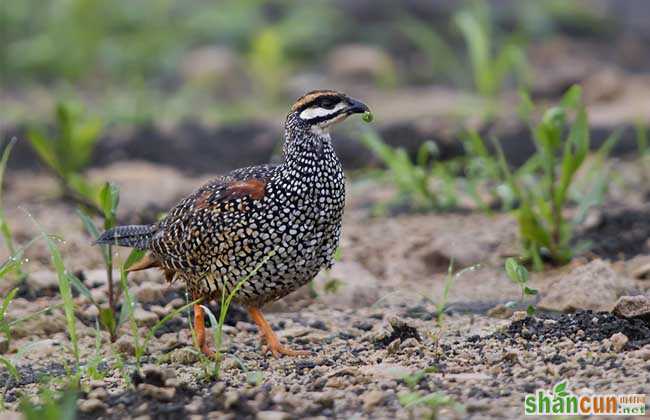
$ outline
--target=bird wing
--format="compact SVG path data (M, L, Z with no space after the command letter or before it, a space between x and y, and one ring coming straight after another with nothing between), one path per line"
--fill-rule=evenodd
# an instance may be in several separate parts
M263 199L267 186L277 169L274 164L239 169L212 180L178 203L159 224L159 229L152 240L151 247L156 256L167 266L179 270L203 274L213 268L214 258L221 254L226 253L242 240L247 230L246 222L249 212L255 201Z

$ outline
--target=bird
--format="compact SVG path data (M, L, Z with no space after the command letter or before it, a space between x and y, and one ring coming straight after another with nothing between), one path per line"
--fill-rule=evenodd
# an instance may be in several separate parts
M235 290L233 302L245 307L261 333L263 343L273 356L304 356L311 353L283 345L261 311L265 304L283 297L311 281L321 269L330 269L340 240L345 198L345 177L340 160L335 152L330 133L331 127L354 114L363 114L364 120L372 114L366 104L334 90L314 90L303 95L292 105L284 123L284 138L281 161L276 164L266 164L237 169L210 181L179 202L160 220L154 224L120 226L104 231L94 243L136 248L147 253L129 272L155 268L162 270L167 281L182 280L192 300L212 300L227 296ZM198 302L193 306L195 335L195 344L207 357L214 354L207 344L203 308Z

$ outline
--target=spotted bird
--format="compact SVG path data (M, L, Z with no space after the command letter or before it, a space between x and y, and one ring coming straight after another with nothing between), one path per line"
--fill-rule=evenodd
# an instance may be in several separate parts
M148 251L144 258L129 271L135 271L157 267L163 271L167 280L183 280L192 299L219 300L224 292L227 296L243 278L249 277L236 292L234 302L244 306L260 330L268 348L276 357L283 355L295 356L309 354L304 351L296 351L282 345L261 312L263 305L286 295L309 282L321 269L331 267L340 238L345 196L344 172L331 142L329 128L353 114L370 112L365 104L346 95L332 90L316 90L303 95L292 106L285 123L282 164L269 164L238 169L212 180L181 201L159 222L149 225L133 225L116 227L103 233L96 242L140 249ZM212 354L206 343L203 308L198 304L193 307L197 345L207 356Z

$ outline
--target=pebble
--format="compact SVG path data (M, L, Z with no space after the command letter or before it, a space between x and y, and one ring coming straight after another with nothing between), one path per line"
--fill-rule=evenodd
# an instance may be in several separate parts
M146 396L156 399L160 401L172 401L176 394L176 388L166 387L158 387L150 384L144 383L140 383L137 388L139 392Z
M101 410L105 409L105 404L100 400L96 398L90 398L85 400L81 400L78 405L79 411L86 413L90 413Z
M155 302L159 301L163 299L163 285L162 285L147 281L138 286L134 292L140 302L149 303Z
M93 399L104 400L108 397L108 393L105 388L95 388L88 393L88 400Z
M261 411L257 413L257 420L287 420L291 418L291 416L287 413L280 411Z
M118 350L121 353L129 355L135 355L135 348L133 342L133 337L126 335L122 335L115 343Z
M375 407L381 404L385 398L385 394L381 391L377 390L366 392L361 398L363 402L363 407L366 412L371 411Z
M0 336L0 353L2 354L6 353L9 349L9 341L6 337L2 336L1 338Z
M527 311L515 311L512 315L511 320L514 322L523 320L528 316L526 312Z
M650 298L642 295L638 295L634 296L623 296L618 299L612 312L616 315L626 318L633 318L650 319Z
M25 280L26 284L31 290L35 291L54 290L58 289L58 279L56 275L53 271L47 271L37 271L29 274Z
M199 360L199 356L195 350L191 347L183 347L172 351L169 356L171 363L179 363L185 365L190 365L195 363Z
M642 348L638 350L633 353L634 356L642 360L646 361L650 360L650 345L647 345Z
M225 390L226 388L226 384L222 382L218 382L212 386L210 390L211 395L215 397L221 396Z
M175 298L165 305L165 309L169 312L172 309L176 309L181 307L185 305L185 301L181 298Z
M397 353L399 351L401 344L401 340L398 338L394 340L386 347L387 354L390 355Z
M133 316L140 327L142 325L149 327L151 327L157 323L159 318L155 313L145 310L139 307L134 310Z
M502 304L499 304L494 307L488 310L487 315L490 317L500 319L506 319L510 318L513 314L513 310L509 308Z
M200 412L202 407L202 399L198 397L194 397L190 403L185 406L185 410L189 413L191 414L195 414Z
M614 334L610 337L612 350L616 352L621 352L629 340L627 336L619 332Z
M225 392L224 405L225 409L229 409L233 406L238 402L240 398L240 394L236 391L232 390Z

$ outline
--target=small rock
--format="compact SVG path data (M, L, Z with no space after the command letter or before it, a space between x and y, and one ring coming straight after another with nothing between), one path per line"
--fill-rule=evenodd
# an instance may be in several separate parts
M99 310L97 306L93 304L91 304L86 308L82 311L83 316L89 319L93 319L97 318L99 314Z
M0 354L2 354L6 353L9 349L9 341L6 337L2 336L1 338L0 336Z
M224 404L224 408L229 409L233 406L238 402L240 398L240 394L236 391L232 390L225 393Z
M115 343L118 350L121 353L129 355L135 355L135 349L132 337L127 335L122 335Z
M401 340L398 338L394 340L386 347L387 354L391 355L396 353L399 351L401 344Z
M618 316L626 318L637 318L650 320L650 298L643 295L639 295L635 296L621 296L616 303L612 312Z
M350 261L341 261L336 263L329 272L321 272L314 280L314 286L317 291L319 300L326 304L339 306L349 308L356 308L367 307L371 305L379 299L379 281L376 276L359 263ZM336 287L331 287L332 284L336 284Z
M240 363L238 361L231 357L227 357L223 361L221 366L224 371L236 369L240 369L241 367Z
M416 339L412 337L410 338L408 338L402 342L401 346L402 348L406 348L419 347L420 345L419 341Z
M635 357L640 359L646 361L650 360L650 345L647 345L642 348L634 352L633 354Z
M53 271L36 271L28 275L25 281L30 290L37 292L37 291L56 290L58 289L58 279L56 275Z
M146 281L141 284L136 288L134 292L140 302L148 303L157 302L163 299L163 288L166 286L152 282Z
M632 280L619 275L612 267L610 263L597 259L583 265L579 266L566 273L557 276L552 280L545 282L544 287L540 292L542 297L537 306L542 309L566 312L572 312L579 309L598 311L608 311L612 309L617 299L633 288Z
M545 319L543 323L544 327L549 328L557 324L557 321L552 319ZM573 343L572 341L571 343Z
M150 309L150 311L154 313L160 318L164 317L165 316L170 312L162 306L158 305L151 305L149 309Z
M338 389L342 389L350 385L344 378L338 377L331 377L333 378L329 378L325 384L325 387L333 388Z
M155 325L158 321L158 316L154 313L143 309L139 307L135 309L133 314L136 321L139 325L143 325L149 327Z
M279 331L279 335L282 337L289 338L295 338L302 337L310 333L311 329L303 327L292 327L294 328L289 328Z
M643 256L638 256L627 262L627 270L630 275L634 278L641 279L650 279L650 256L645 255Z
M108 397L108 393L105 388L97 388L92 390L88 393L88 397L89 401L91 399L104 400Z
M105 409L105 404L101 400L94 398L89 398L91 399L81 400L78 404L79 411L86 413L90 413Z
M499 304L492 308L487 311L487 315L490 317L500 319L506 319L510 318L513 314L513 310L509 308L502 304Z
M523 320L529 315L525 312L527 311L515 311L510 319L514 322Z
M361 398L363 402L363 407L366 412L371 411L375 407L381 404L385 398L385 394L381 391L377 390L366 392Z
M610 337L612 349L616 352L621 352L629 340L627 336L619 332L614 334Z
M382 362L376 365L365 366L361 367L360 371L364 374L374 377L378 379L400 379L407 375L411 374L414 369L398 364Z
M139 392L146 396L153 398L160 401L171 401L174 399L176 392L176 388L166 387L158 387L150 384L144 383L140 383L137 388Z
M279 411L261 411L257 413L257 420L287 420L291 418L291 416L287 413Z
M211 387L210 392L212 396L217 397L221 395L222 395L226 388L226 387L225 383L221 382L217 382Z
M172 309L176 309L182 307L186 302L181 298L175 298L166 305L165 304L165 308L168 312Z
M199 360L199 356L194 348L190 347L183 347L175 350L171 352L169 356L172 363L179 363L185 365L190 365L195 363Z
M107 284L107 271L104 269L94 269L90 270L83 270L84 279L84 283L90 288L96 288L101 286ZM114 283L119 281L120 275L119 270L113 270L112 276Z
M200 412L203 404L201 398L195 397L190 403L185 406L186 413L187 412L191 414L195 414Z

